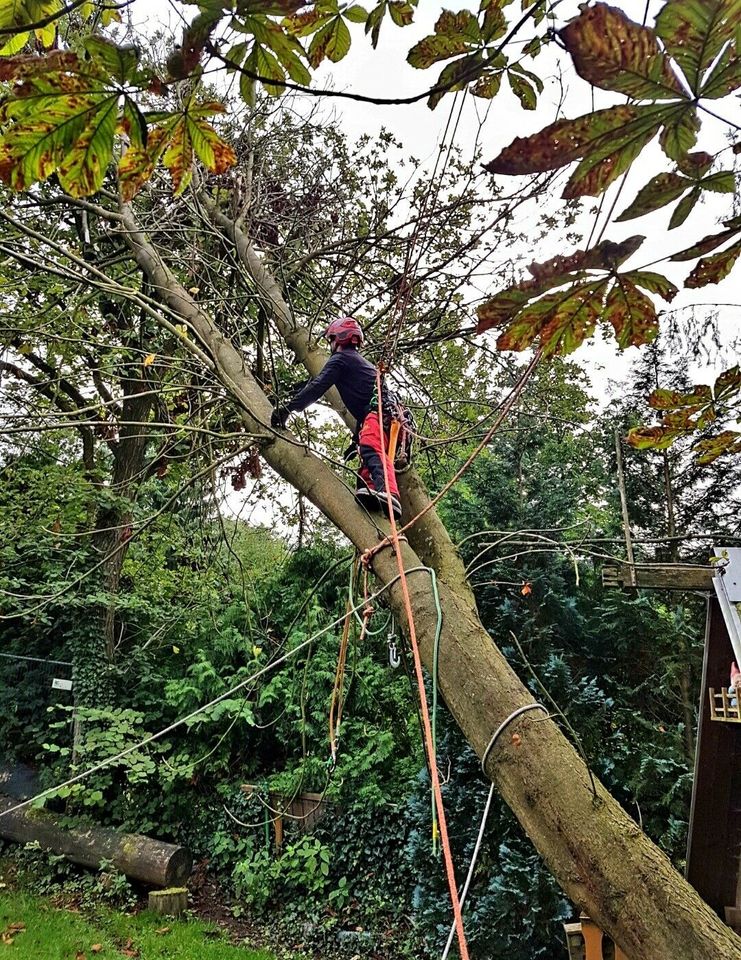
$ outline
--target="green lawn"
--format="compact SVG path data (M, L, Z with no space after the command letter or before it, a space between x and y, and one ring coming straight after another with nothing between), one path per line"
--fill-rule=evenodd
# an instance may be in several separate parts
M275 960L274 955L266 951L230 946L217 928L198 920L174 920L147 913L132 916L101 908L91 917L55 907L42 898L14 891L3 891L0 895L0 960L121 960L125 957L141 960L266 960Z

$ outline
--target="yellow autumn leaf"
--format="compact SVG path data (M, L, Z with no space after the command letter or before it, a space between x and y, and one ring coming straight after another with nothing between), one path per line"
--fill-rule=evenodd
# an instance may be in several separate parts
M152 364L156 358L156 354L150 352L145 358L142 365L146 368Z

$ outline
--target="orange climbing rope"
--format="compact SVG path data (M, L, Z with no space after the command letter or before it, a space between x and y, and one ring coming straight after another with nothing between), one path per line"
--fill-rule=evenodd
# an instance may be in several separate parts
M399 534L396 525L390 493L387 456L382 454L382 460L391 530L390 540L396 557L408 626L420 701L425 744L438 819L441 842L460 952L461 960L469 960L468 948L463 926L462 913L457 887L449 840L435 753L433 743L432 730L427 702L421 661L408 585L400 547ZM376 372L379 421L383 438L382 373L379 365ZM366 568L376 548L364 554L363 561Z
M463 475L488 444L510 412L538 365L544 353L541 347L534 355L508 396L494 422L481 441L454 475L442 488L416 515L398 530L397 536L403 534L417 523L419 519L435 506L440 500ZM392 519L392 537L386 537L366 552L367 561L377 552L392 543L395 528L395 524ZM380 371L377 378L380 383Z

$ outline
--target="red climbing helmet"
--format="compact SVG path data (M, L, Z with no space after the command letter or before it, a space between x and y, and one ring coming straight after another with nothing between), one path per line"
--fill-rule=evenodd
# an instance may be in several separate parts
M364 337L362 329L357 321L351 317L342 317L331 322L327 328L324 335L330 344L332 352L339 348L343 348L351 345L362 346L364 342Z

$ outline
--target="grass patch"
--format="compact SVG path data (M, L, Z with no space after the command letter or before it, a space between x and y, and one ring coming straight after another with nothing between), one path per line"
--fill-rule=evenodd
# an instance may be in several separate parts
M14 960L120 960L124 957L141 960L275 960L275 955L267 951L233 946L226 941L222 932L215 926L196 920L173 920L146 912L135 915L128 915L101 907L90 915L56 907L44 899L23 892L3 891L0 895L0 960L4 957Z

